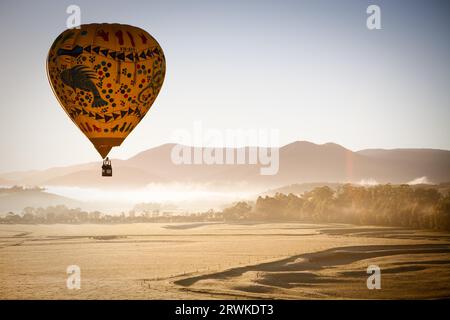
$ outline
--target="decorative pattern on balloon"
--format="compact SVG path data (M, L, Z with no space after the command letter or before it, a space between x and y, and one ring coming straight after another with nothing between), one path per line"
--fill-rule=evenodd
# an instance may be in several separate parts
M88 24L76 29L66 30L56 38L49 51L47 62L47 70L51 86L62 107L73 121L94 145L103 158L107 155L111 148L120 144L136 126L149 110L153 104L163 84L165 73L165 59L162 49L154 38L144 30L132 26L117 24Z

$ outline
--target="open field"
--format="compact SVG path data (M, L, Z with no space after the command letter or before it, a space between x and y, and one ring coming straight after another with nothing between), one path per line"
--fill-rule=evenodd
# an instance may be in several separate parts
M175 224L137 223L133 224L99 225L90 224L78 225L0 225L0 299L192 299L237 298L328 299L381 298L450 298L450 234L397 228L358 227L346 225L285 223L246 224L205 223ZM77 264L81 269L81 290L69 290L66 286L66 267ZM381 290L367 290L367 267L373 263L381 268Z

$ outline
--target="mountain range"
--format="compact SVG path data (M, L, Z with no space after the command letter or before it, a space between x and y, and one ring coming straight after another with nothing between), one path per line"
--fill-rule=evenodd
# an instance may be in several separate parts
M250 187L273 188L298 183L327 182L331 183L368 181L380 183L407 183L417 179L433 183L450 182L450 151L435 149L368 149L354 152L334 143L319 144L303 141L297 141L279 148L279 169L276 175L261 175L260 168L268 166L259 164L200 164L174 164L170 157L175 144L166 144L146 150L126 160L113 160L113 178L103 178L100 174L101 162L93 162L64 167L57 167L49 169L6 173L0 175L0 185L53 186L129 189L142 187L152 183L195 183L227 188L238 185ZM238 149L221 149L224 155L227 151L238 152ZM205 150L201 148L193 148L193 153ZM246 147L244 151L247 157L250 149Z

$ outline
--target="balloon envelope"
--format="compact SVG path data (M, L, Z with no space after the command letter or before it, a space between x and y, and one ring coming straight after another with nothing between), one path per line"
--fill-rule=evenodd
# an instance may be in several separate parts
M60 104L72 120L93 144L104 159L113 146L119 146L150 109L160 90L165 76L165 59L162 49L155 39L147 32L139 28L127 25L115 24L82 24L79 29L69 29L60 34L55 40L49 51L47 61L47 72L50 84Z

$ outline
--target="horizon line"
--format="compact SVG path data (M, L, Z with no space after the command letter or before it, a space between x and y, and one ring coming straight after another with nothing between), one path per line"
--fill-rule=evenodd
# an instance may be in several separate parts
M141 154L150 150L159 148L170 145L182 145L189 148L217 148L228 149L257 148L276 148L281 149L294 144L299 143L303 143L318 146L334 145L344 149L353 153L356 153L371 150L389 151L404 150L428 150L450 152L450 150L437 148L418 147L410 148L404 148L400 147L394 148L366 148L358 150L352 150L347 148L340 144L333 142L317 143L305 140L296 140L278 147L256 146L247 145L243 146L236 147L218 146L207 146L209 147L190 145L191 146L180 144L175 142L171 142L163 143L159 145L150 147L138 152L131 156L125 159L117 158L112 158L109 160L116 161L127 161ZM9 174L34 172L43 171L51 169L66 168L72 166L83 165L95 163L103 161L103 159L99 160L63 165L59 165L51 166L39 169L9 170L11 171L0 171L0 175Z

